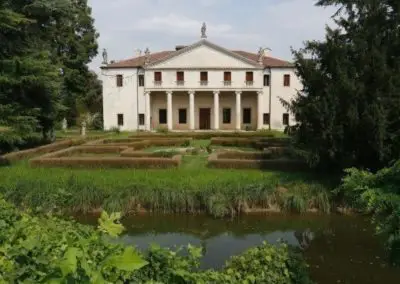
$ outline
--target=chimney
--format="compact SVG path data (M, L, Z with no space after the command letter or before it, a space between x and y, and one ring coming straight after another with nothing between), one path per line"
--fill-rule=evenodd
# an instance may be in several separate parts
M176 51L178 51L186 47L185 45L177 45L175 48Z

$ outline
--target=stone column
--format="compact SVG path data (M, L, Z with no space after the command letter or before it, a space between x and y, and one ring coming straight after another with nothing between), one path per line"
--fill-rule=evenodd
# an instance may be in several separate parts
M172 91L168 91L167 94L167 124L168 130L172 130L173 126L173 122L172 120L173 116L172 103Z
M145 93L145 103L146 107L145 114L146 119L145 120L145 126L147 131L151 131L151 101L150 92L148 91L146 92Z
M257 130L259 130L263 128L263 112L262 108L263 102L263 93L262 91L258 91L257 94L258 94L257 105Z
M236 130L240 130L241 128L241 93L243 92L239 91L234 92L236 93Z
M214 91L214 130L219 130L219 93L221 92L217 91Z
M193 91L189 91L189 128L190 130L194 130L195 128L195 108L194 103L195 97L194 99L195 92Z

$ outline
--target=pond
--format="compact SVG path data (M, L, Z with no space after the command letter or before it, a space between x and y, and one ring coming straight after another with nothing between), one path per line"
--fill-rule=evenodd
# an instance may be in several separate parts
M165 247L184 246L190 244L203 247L204 255L201 266L204 269L211 268L220 269L230 256L239 254L251 247L259 245L264 241L276 244L280 239L303 250L304 257L309 265L312 278L317 283L400 283L400 268L393 268L387 264L381 240L376 237L368 219L360 216L318 215L276 215L249 215L230 220L215 219L202 215L195 216L187 215L146 215L130 216L122 221L128 231L119 239L124 243L136 246L140 249L146 249L150 244L155 243ZM89 224L96 224L97 218L93 216L78 216L78 222Z

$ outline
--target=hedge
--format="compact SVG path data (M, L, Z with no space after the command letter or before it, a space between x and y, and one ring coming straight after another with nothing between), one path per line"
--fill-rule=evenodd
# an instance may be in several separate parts
M65 140L46 145L31 149L15 152L10 153L2 156L0 158L3 162L5 161L9 163L12 162L26 159L36 155L41 154L49 153L67 148L76 145L80 145L84 143L86 141L83 139L79 139L75 140L69 139L71 140Z
M255 147L255 142L258 141L253 138L232 138L218 137L214 137L216 138L211 138L211 145L225 146L244 147Z
M139 158L117 157L70 157L48 158L39 158L30 160L30 165L33 167L68 167L77 168L81 167L88 168L164 168L179 167L181 160L181 155L176 155L171 158Z
M209 156L208 162L208 166L212 168L219 168L242 169L258 169L280 171L300 171L309 170L309 168L305 162L299 160L283 159L256 159L252 160L246 159L234 159L220 158L221 153L215 153Z
M289 157L287 158L294 156L294 155L293 151L289 148L279 147L272 147L260 152L250 152L228 151L219 153L218 158L227 159L234 159L257 160L267 160L280 158L285 157Z
M260 137L258 138L267 137L274 137L282 135L282 133L275 131L260 131L256 132L169 132L164 134L160 133L154 133L144 132L129 136L129 138L133 138L142 137L148 138L177 137L183 137L181 138L190 137L194 139L202 139L206 140L217 137L225 137L229 138L240 137Z
M166 157L171 157L180 154L174 151L171 151L149 152L135 151L134 149L130 148L128 148L120 153L121 157L161 157L168 158Z

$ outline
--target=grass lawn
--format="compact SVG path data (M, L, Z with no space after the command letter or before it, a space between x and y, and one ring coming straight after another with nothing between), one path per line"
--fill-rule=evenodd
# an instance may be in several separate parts
M207 167L207 152L201 151L196 154L183 155L182 166L172 169L80 169L58 168L31 168L27 160L21 161L9 166L0 167L0 194L4 195L6 199L18 205L50 211L67 209L74 211L89 211L103 208L109 211L119 211L126 213L141 209L152 211L196 213L202 211L218 216L232 215L236 212L242 212L246 207L269 208L273 203L283 210L301 212L305 212L312 206L325 212L330 210L329 191L332 187L331 178L325 179L310 173L288 173L257 170L214 169ZM206 148L211 140L193 140L189 147ZM174 147L147 148L147 151L163 148L173 149ZM122 134L121 138L130 134Z

